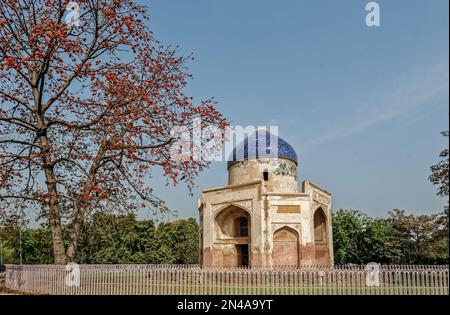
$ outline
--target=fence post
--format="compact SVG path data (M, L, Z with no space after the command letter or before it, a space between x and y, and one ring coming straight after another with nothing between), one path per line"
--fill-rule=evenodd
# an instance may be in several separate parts
M448 266L405 266L407 265L379 266L379 287L368 286L366 282L366 271L363 266L338 266L331 268L306 266L302 268L287 267L271 268L264 267L251 269L234 267L214 267L201 269L196 265L80 265L80 286L67 286L65 281L67 274L65 267L50 265L21 266L7 265L5 285L9 288L25 292L49 294L89 294L93 295L116 294L175 294L179 295L206 294L237 294L241 295L268 294L272 295L285 294L384 294L408 294L412 295L425 294L441 295L448 294L448 285L449 275Z

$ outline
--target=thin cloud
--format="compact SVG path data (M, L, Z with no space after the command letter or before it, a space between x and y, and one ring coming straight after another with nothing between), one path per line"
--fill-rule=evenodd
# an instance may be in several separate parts
M360 106L351 119L340 124L340 125L310 141L307 145L316 145L351 136L364 131L372 127L377 124L387 121L412 111L421 106L425 105L431 100L443 92L448 91L449 78L448 73L448 64L444 63L435 66L430 70L423 72L417 73L413 76L404 78L400 83L392 87L380 97L374 97L375 101Z

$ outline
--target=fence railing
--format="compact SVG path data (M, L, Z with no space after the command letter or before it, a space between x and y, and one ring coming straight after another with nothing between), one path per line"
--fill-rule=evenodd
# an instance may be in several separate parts
M213 269L240 270L244 269L261 270L293 270L297 269L304 270L315 270L319 269L340 270L366 270L368 265L358 265L354 264L352 265L348 264L346 265L336 265L332 266L328 265L302 265L301 267L295 266L283 265L285 266L266 266L244 267L236 267L212 266L206 266L202 269ZM379 270L393 270L397 271L402 270L448 270L450 265L378 265ZM200 268L199 265L181 265L190 268ZM152 266L158 266L157 264Z
M382 266L377 270L365 270L366 266L352 266L352 269L338 267L334 268L327 267L289 268L282 269L256 268L248 269L215 267L203 268L193 265L72 265L65 266L46 265L7 265L5 287L27 293L69 295L167 295L199 295L203 294L214 295L257 295L261 294L272 295L284 294L295 295L442 295L448 295L449 272L448 266Z
M6 272L4 272L0 271L0 286L5 282Z

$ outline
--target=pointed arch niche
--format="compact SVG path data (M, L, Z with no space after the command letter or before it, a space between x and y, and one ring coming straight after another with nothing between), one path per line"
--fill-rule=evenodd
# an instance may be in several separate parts
M222 264L228 266L250 266L251 240L251 216L247 210L236 205L229 205L219 212L216 216L214 222L214 243L216 248L220 248L219 256L221 256Z
M272 261L274 266L299 266L299 236L296 230L286 226L281 228L276 230L273 235L273 242Z
M330 259L328 239L328 233L327 218L322 208L319 207L314 214L314 236L315 260L317 265L328 265Z
M315 244L326 244L327 242L327 233L326 218L322 208L319 208L315 211L314 216L314 230Z

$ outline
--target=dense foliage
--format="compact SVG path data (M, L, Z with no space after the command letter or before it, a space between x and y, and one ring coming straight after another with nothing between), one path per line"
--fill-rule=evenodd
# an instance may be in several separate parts
M333 215L333 232L335 263L339 264L376 262L386 264L442 264L448 262L448 213L415 216L396 209L386 218L372 218L360 211L340 209ZM137 220L135 215L111 215L98 213L83 227L76 262L87 264L120 264L131 263L138 264L159 263L194 264L198 263L199 250L198 246L199 228L195 219L181 220L156 225L152 220ZM53 262L53 254L51 246L51 232L47 227L20 230L12 223L1 230L0 235L4 242L3 253L5 263L19 263L21 254L23 264L45 264ZM64 233L68 233L69 227L65 227Z
M448 233L448 212L440 214L415 216L398 209L393 210L388 218L372 218L359 211L341 209L334 214L333 221L333 234L335 262L338 264L375 262L389 264L446 264L448 260L448 248L449 244Z
M444 213L428 215L408 215L404 210L394 209L387 218L372 218L358 210L339 210L333 214L332 226L335 264L343 264L376 262L386 264L447 264L449 257L449 207L445 206ZM198 263L199 251L198 245L199 227L195 219L182 220L156 225L150 220L137 221L135 214L121 215L114 215L98 212L88 221L83 224L80 235L79 246L75 261L79 263L95 264L120 263L164 263L193 264ZM52 235L48 227L34 228L19 228L21 220L16 216L0 216L0 241L3 245L1 251L4 263L47 264L53 262ZM431 168L432 174L429 178L431 183L438 186L438 196L448 197L448 148L440 153L442 160ZM63 234L69 234L72 226L63 226ZM448 138L448 131L441 133Z
M128 211L152 208L155 212L168 210L165 204L153 194L149 179L160 174L174 184L185 184L192 189L196 176L210 164L198 158L177 157L178 144L192 134L192 124L194 120L214 133L214 141L221 142L228 123L216 109L213 99L195 100L184 92L192 76L186 68L191 56L180 56L178 49L165 46L156 39L148 26L147 8L132 0L82 1L55 0L1 0L0 8L0 215L12 216L18 213L35 211L51 231L54 263L63 264L76 259L82 226L95 212ZM196 137L200 146L210 144L210 138ZM69 23L67 18L75 14L80 15ZM65 225L71 226L69 230L63 231Z
M449 149L445 148L440 154L441 160L435 165L431 166L431 170L432 174L429 177L430 182L434 185L438 186L438 195L444 197L449 197ZM449 137L449 132L448 130L441 133L444 137Z
M75 262L86 264L123 264L130 263L137 264L160 263L194 264L198 262L198 225L195 219L179 220L167 223L162 223L157 226L152 220L137 220L135 215L131 214L118 216L98 213L83 227L83 232L80 238L80 246ZM53 255L51 243L51 233L48 227L20 229L16 226L10 225L1 230L1 235L4 242L3 253L4 263L19 263L22 255L22 264L46 264L53 263ZM67 233L69 228L65 227L64 232Z

